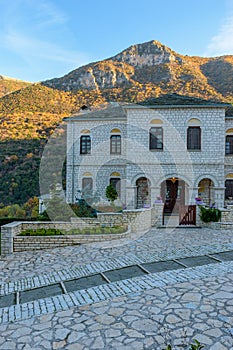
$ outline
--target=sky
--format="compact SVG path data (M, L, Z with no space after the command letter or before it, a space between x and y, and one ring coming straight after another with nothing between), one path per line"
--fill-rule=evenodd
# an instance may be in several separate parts
M213 57L228 54L233 55L233 0L101 0L0 0L0 75L11 77L32 82L36 82L62 76L83 65L113 56L132 45L153 40L157 40L179 53L184 55Z

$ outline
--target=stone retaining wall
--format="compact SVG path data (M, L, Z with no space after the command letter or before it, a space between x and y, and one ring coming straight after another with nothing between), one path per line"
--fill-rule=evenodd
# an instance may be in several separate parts
M233 224L233 206L231 205L227 205L227 208L225 210L221 210L221 222L232 222Z
M103 241L126 237L127 233L119 234L91 235L79 235L74 237L74 235L50 236L36 236L32 237L24 236L17 236L23 231L27 229L31 229L35 230L41 228L50 229L48 228L53 228L66 231L73 229L97 226L111 226L122 225L129 226L131 232L145 232L151 228L152 216L152 208L147 209L129 210L122 211L124 213L99 213L97 218L74 218L69 222L15 222L2 226L1 231L1 255L11 254L15 251L41 249L78 244Z
M13 242L13 251L16 252L36 250L47 249L58 247L63 247L67 246L85 244L85 243L100 242L108 240L113 240L127 237L129 231L119 234L113 234L93 235L95 234L89 235L77 235L55 236L18 236L14 237Z
M98 213L97 216L97 220L101 223L99 224L109 226L116 225L122 225L127 224L131 226L131 231L134 232L143 232L149 229L150 229L151 225L152 207L147 209L125 210L121 213Z

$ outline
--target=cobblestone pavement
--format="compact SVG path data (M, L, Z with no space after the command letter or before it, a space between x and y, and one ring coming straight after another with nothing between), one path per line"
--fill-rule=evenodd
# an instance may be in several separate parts
M144 258L159 255L165 259L173 252L175 256L177 250L185 250L187 255L193 255L192 252L196 251L196 255L210 246L217 250L222 249L223 244L233 244L233 236L230 230L223 231L207 229L182 229L171 230L158 229L153 229L148 233L140 237L136 240L130 239L123 239L119 241L105 242L95 243L78 246L74 246L63 248L58 248L42 251L38 251L18 253L0 259L0 281L5 282L21 278L25 276L29 277L35 275L56 270L73 267L75 265L81 265L93 262L131 255Z
M161 350L165 348L165 344L171 343L175 349L185 349L184 345L196 338L204 344L206 349L216 350L233 349L233 262L225 262L181 270L159 273L157 279L149 276L132 279L131 288L124 295L117 293L106 296L99 303L97 299L84 303L69 303L66 299L66 306L55 312L52 308L37 316L30 316L30 311L25 318L19 321L0 323L0 349L8 350L13 349L73 349L77 350L100 349L145 349ZM217 231L205 229L178 229L171 231L153 229L148 233L136 240L130 239L112 243L93 244L36 252L19 253L0 259L0 288L3 294L6 287L17 288L22 287L22 280L27 281L40 280L42 275L52 276L62 280L62 274L71 271L82 271L81 267L101 269L106 263L122 265L136 261L151 261L196 255L233 249L233 236L231 231ZM124 281L116 283L123 288Z

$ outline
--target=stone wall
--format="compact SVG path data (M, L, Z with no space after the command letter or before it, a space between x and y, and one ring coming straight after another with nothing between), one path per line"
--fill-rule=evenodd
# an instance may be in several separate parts
M87 218L72 218L72 222L15 222L2 226L1 235L1 255L11 254L15 251L17 251L52 248L53 247L63 246L101 241L111 240L126 237L129 232L136 233L140 232L143 233L151 228L152 214L154 215L153 209L149 208L150 209L132 210L126 210L121 213L99 213L97 219ZM79 235L75 236L73 235L51 236L36 236L32 237L24 236L17 236L23 231L27 229L32 229L34 230L42 228L48 229L53 228L66 231L73 229L97 226L103 227L104 226L115 226L118 225L123 225L131 229L127 233L119 234L91 235Z
M177 177L183 179L187 185L185 204L196 204L194 199L198 194L198 183L205 178L210 178L214 183L214 200L220 209L224 203L224 190L225 126L225 113L224 108L201 107L159 108L127 107L125 120L113 121L102 118L90 120L76 120L68 123L67 183L67 201L72 202L77 191L81 186L81 181L84 176L85 172L91 173L93 178L93 190L99 192L103 197L112 172L119 172L121 180L121 199L128 209L136 208L136 199L137 193L136 182L139 177L147 177L151 183L151 206L160 194L162 181L172 177ZM190 119L199 119L201 129L201 151L187 151L187 130ZM164 149L159 151L149 151L149 131L152 126L151 120L162 120ZM112 128L120 128L122 137L122 155L110 155L110 133ZM91 133L92 151L90 155L79 156L79 140L82 129L88 129ZM74 141L74 147L71 146Z
M103 213L97 214L98 219L101 225L105 225L107 226L127 224L131 226L131 231L134 232L144 232L149 229L150 229L151 226L152 208L151 208L146 209L125 210L121 213Z
M56 248L57 247L62 247L89 243L107 241L123 238L126 238L129 232L127 231L124 233L118 234L88 235L77 235L55 236L18 236L14 237L13 242L13 251L16 252L36 250Z
M163 213L164 203L155 203L152 209L151 218L151 226L155 227L160 226L162 225L163 217Z
M227 209L221 209L221 221L219 222L213 222L207 223L201 222L200 218L200 226L215 229L228 229L233 230L233 205L229 205L225 208ZM197 205L198 211L199 214L200 212L198 207Z
M86 176L84 175L86 172L90 173L93 180L93 190L94 192L98 191L103 197L105 200L105 192L106 188L109 183L110 176L112 172L119 172L121 179L125 179L125 144L124 144L126 137L126 119L117 121L115 120L105 120L99 117L99 120L81 120L69 122L67 128L67 182L66 199L68 203L73 203L78 190L82 190L82 178ZM122 151L120 155L110 155L110 142L111 130L115 128L120 129L122 138ZM90 130L91 144L91 154L80 155L80 137L82 134L82 130ZM124 188L122 188L120 193L124 193Z
M232 205L228 205L226 209L225 210L221 210L221 222L224 223L232 223L233 225L233 207Z

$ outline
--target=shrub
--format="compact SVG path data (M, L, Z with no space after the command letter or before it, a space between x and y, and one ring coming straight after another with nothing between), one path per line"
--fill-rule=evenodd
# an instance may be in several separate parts
M118 194L115 188L114 188L112 184L111 184L107 186L106 191L106 196L111 203L115 202L113 201L117 199L118 195Z
M37 230L29 229L25 230L20 233L19 236L47 236L60 235L64 235L64 234L61 230L52 228L48 229L43 228L39 229L35 229Z
M101 228L96 228L95 233L98 234L102 234L103 232Z
M82 199L76 204L70 204L70 206L71 208L78 217L88 217L95 218L97 217L96 212L96 210L89 205L84 199Z
M221 212L220 210L213 207L208 208L203 206L199 206L200 208L200 219L204 222L206 223L211 222L218 222L221 218Z

